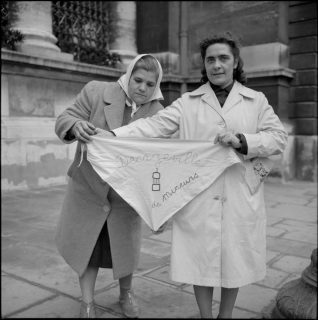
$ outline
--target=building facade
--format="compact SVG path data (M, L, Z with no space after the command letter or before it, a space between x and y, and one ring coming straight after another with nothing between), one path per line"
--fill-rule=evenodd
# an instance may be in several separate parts
M50 185L66 183L66 171L73 158L75 144L64 145L53 133L56 116L70 104L81 89L89 80L114 81L123 73L127 64L138 53L153 53L160 61L165 72L161 88L165 98L163 104L167 106L184 92L193 90L200 85L201 71L201 61L199 51L199 42L212 34L229 31L239 38L242 46L241 53L248 79L247 86L264 93L284 124L289 134L288 146L282 157L278 158L272 174L287 180L298 179L317 182L317 4L313 1L138 1L112 1L110 8L113 19L111 23L113 35L109 42L109 51L119 54L123 60L120 68L112 68L74 61L74 55L60 50L52 23L53 1L18 1L18 18L14 26L26 36L17 51L1 50L2 67L1 80L1 186L3 191L42 187Z

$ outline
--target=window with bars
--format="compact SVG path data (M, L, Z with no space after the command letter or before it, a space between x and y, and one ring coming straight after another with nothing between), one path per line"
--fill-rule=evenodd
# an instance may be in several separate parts
M120 61L120 57L118 54L109 52L109 45L112 34L111 30L112 18L112 6L111 2L99 1L52 1L52 14L53 34L58 38L57 46L64 52L73 54L75 61L104 66L117 67Z

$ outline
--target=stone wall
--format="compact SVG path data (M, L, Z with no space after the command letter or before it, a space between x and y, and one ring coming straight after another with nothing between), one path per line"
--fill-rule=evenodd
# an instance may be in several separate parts
M313 1L291 1L289 7L289 26L290 48L290 66L296 70L296 75L291 83L290 98L291 108L290 117L295 123L295 154L296 170L295 177L302 180L317 181L317 3Z
M66 172L73 158L76 144L65 144L60 141L55 134L54 128L56 117L68 106L72 104L76 96L85 84L91 80L110 81L117 80L122 72L114 69L79 63L54 60L27 55L2 49L1 54L2 65L1 86L1 189L5 191L31 188L38 188L50 185L65 184L67 179Z

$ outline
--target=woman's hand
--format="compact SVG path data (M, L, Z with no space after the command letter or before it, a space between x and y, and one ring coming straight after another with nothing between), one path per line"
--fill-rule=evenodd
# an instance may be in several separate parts
M224 146L231 146L236 149L241 147L241 145L240 140L236 137L234 133L230 131L224 131L217 133L217 134L214 140L214 144L219 143Z
M95 135L97 132L96 127L91 123L87 121L79 121L75 123L71 129L71 134L75 136L76 139L82 142L86 143L90 141L91 141L90 135Z

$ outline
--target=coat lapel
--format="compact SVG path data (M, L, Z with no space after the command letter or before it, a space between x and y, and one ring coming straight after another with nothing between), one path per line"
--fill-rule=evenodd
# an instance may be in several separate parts
M104 108L105 117L109 128L111 130L115 129L121 126L122 124L125 106L126 96L124 92L121 88L118 83L115 83L114 86L107 86L104 92L104 100L106 104Z
M242 96L240 93L240 88L241 90L239 83L235 81L235 82L232 89L229 94L223 106L223 111L224 115L226 113L236 105L242 101Z
M190 96L195 96L202 95L201 99L209 105L215 111L223 118L223 112L218 100L215 94L210 86L208 82L206 83L197 89L190 93Z
M235 81L234 85L225 102L223 106L223 113L224 115L228 112L234 107L238 105L243 101L243 97L245 97L249 99L254 99L255 97L255 91L252 90L246 87L240 83L236 81Z

